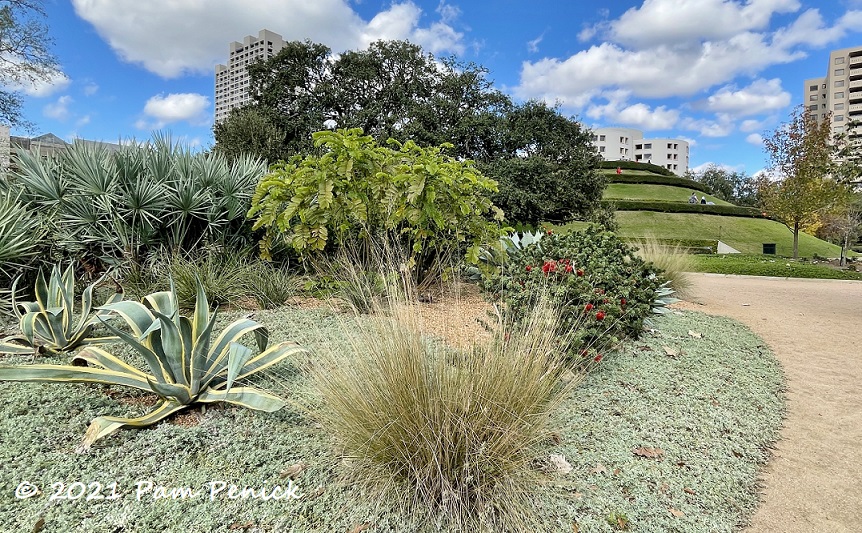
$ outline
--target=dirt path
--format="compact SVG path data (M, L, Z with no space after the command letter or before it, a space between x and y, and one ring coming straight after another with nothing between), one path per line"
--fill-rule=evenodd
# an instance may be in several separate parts
M746 324L766 341L780 360L787 378L788 414L773 456L762 476L764 487L763 502L745 532L828 532L833 533L862 531L862 371L862 282L786 279L694 274L692 295L684 307L711 314L730 316Z

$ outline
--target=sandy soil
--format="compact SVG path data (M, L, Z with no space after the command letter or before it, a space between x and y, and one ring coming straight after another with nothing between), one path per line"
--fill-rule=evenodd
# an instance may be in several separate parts
M787 380L788 413L774 455L763 472L763 502L745 532L856 532L862 530L862 408L862 357L860 353L862 317L862 282L823 280L813 280L694 274L691 295L683 307L711 314L730 316L746 324L769 344L783 366Z

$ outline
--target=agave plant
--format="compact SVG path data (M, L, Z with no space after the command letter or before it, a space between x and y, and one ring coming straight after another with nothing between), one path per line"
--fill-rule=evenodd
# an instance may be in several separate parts
M293 342L284 342L267 349L268 331L260 324L246 317L229 324L214 340L212 335L217 312L211 313L202 285L198 283L197 297L193 317L180 316L175 289L146 295L142 302L126 301L112 303L99 308L120 316L132 332L123 331L105 322L106 326L139 354L148 366L146 371L132 366L106 350L96 347L86 347L73 358L72 365L29 365L0 367L0 380L21 381L96 383L131 387L155 394L162 399L150 413L136 418L100 416L92 420L80 448L85 451L95 441L111 434L125 426L138 428L151 425L195 403L224 402L267 412L276 411L286 404L281 398L251 386L235 386L236 382L277 364L289 356L303 352L304 348ZM256 355L252 349L239 343L240 338L249 333L254 333L260 353Z
M499 242L489 246L484 246L480 249L478 266L469 266L466 270L467 277L472 281L480 281L487 272L499 270L508 258L518 256L525 247L539 243L545 234L537 230L535 233L525 232L520 236L517 231L510 235L500 237Z
M85 344L96 344L114 341L116 337L91 337L92 330L104 318L108 316L108 311L102 310L93 313L92 302L94 288L102 281L101 279L85 288L81 297L80 315L77 322L74 318L75 283L73 267L71 263L61 276L58 265L53 267L50 279L47 283L40 270L35 286L36 301L19 302L15 296L19 277L13 284L11 292L13 309L19 321L20 335L10 337L0 340L0 353L22 353L45 352L53 354L71 351ZM123 297L122 293L114 293L105 304L112 304L120 301Z

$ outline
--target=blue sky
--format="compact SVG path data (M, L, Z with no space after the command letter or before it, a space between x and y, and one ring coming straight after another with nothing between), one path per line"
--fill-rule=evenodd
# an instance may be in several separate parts
M645 130L647 136L683 138L691 142L692 167L716 163L755 174L766 163L759 137L779 125L802 100L803 79L825 75L829 50L862 45L862 0L658 0L597 2L550 0L445 1L313 0L46 0L47 21L65 77L26 90L25 112L38 134L50 132L68 140L76 137L108 141L149 138L152 130L170 131L174 138L205 148L212 145L213 65L227 60L228 43L267 27L290 40L310 39L330 46L335 52L363 47L376 39L409 39L438 55L452 55L487 66L495 85L518 100L537 98L560 103L563 111L591 127L622 126Z

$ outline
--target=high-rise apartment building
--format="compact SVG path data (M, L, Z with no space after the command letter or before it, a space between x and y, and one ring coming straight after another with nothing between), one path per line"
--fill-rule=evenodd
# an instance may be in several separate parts
M644 139L643 132L634 129L610 127L612 128L598 128L593 131L593 143L605 161L615 161L628 160L646 163L651 163L666 168L675 174L681 176L685 174L689 167L689 143L685 140L666 138L656 138Z
M215 66L215 121L218 122L226 118L232 109L248 103L251 99L249 92L249 77L247 71L248 65L260 59L266 60L276 54L284 47L285 43L282 36L268 30L264 29L259 32L257 37L247 35L242 42L233 42L228 45L230 50L227 65L219 64Z
M848 121L862 121L862 46L831 51L825 77L806 79L804 83L805 107L811 113L816 114L818 120L823 120L831 111L832 117L832 131L833 135L845 132ZM851 136L862 136L862 128L856 128L853 132L849 132Z

